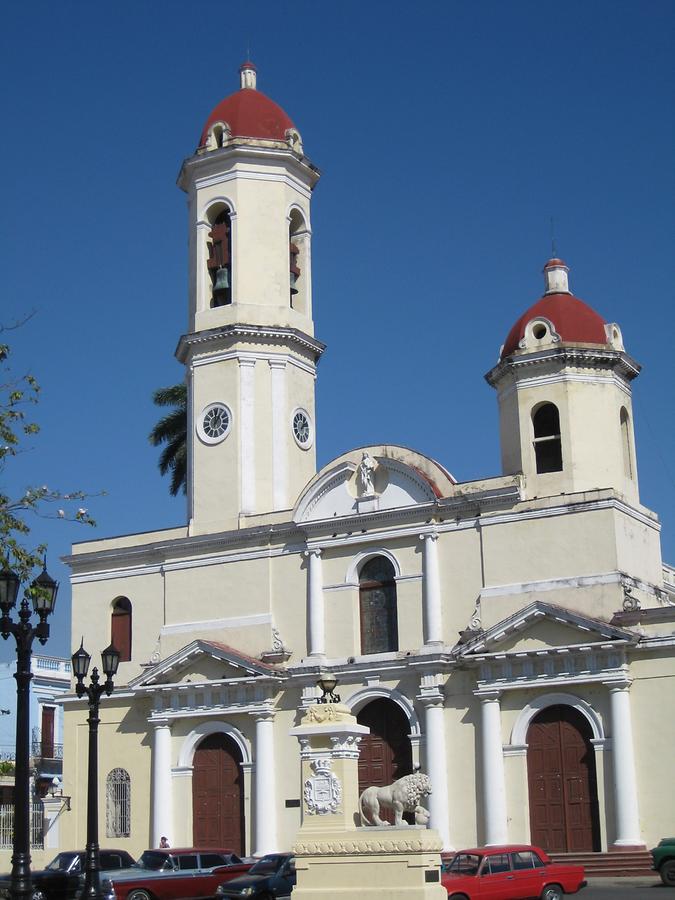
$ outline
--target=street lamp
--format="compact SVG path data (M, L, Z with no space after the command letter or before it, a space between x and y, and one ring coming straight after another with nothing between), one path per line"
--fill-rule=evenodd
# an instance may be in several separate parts
M333 693L338 683L338 679L332 675L327 673L323 673L316 683L322 691L322 697L317 698L317 703L325 704L326 703L340 703L340 695Z
M90 679L90 686L85 686L83 682L88 672L91 656L84 650L82 641L81 646L71 657L73 673L76 679L76 692L78 697L87 696L89 709L88 723L89 727L88 761L87 808L87 841L85 857L85 879L82 900L103 900L100 882L100 862L98 838L98 770L97 747L100 697L104 693L110 695L114 689L113 678L117 671L120 659L120 653L112 644L102 652L102 668L107 680L101 684L98 668L94 667Z
M5 640L12 634L16 640L17 662L15 677L17 684L17 710L16 729L13 850L10 893L13 900L29 900L32 892L30 861L30 792L29 788L30 716L29 686L32 678L31 665L32 644L35 636L43 645L48 640L50 630L47 619L54 609L58 585L46 572L46 563L42 572L25 592L20 604L17 622L10 619L10 612L15 606L21 582L17 574L5 567L0 573L0 633ZM29 598L32 602L33 610L39 617L39 622L32 627Z

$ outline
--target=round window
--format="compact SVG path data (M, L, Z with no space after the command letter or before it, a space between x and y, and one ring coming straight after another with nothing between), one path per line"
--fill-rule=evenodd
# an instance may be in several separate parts
M312 430L308 414L303 409L299 409L294 412L292 419L292 425L293 433L296 443L303 449L309 449L312 443Z
M203 411L199 419L197 426L198 436L206 443L211 444L215 444L225 439L230 430L232 419L231 413L228 407L221 403L214 403L206 407Z

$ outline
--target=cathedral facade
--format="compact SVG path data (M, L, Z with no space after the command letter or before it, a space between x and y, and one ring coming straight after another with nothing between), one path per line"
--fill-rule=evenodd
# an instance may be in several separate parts
M621 330L571 293L567 265L558 258L546 262L542 297L516 320L486 381L498 392L502 475L459 484L442 464L410 449L388 445L361 446L316 471L314 390L317 363L325 346L314 336L311 279L311 199L320 174L304 152L301 134L284 111L257 89L255 66L243 64L240 89L213 109L195 152L182 166L178 183L187 195L189 238L189 328L176 347L188 385L188 517L184 527L80 543L71 552L73 646L104 647L112 640L123 655L113 696L102 703L99 752L101 843L139 853L166 834L173 846L227 846L247 855L291 848L300 820L300 762L297 741L290 733L305 708L321 696L320 678L337 678L336 692L371 733L360 742L360 785L386 784L419 768L431 777L430 813L446 849L512 841L536 843L553 852L587 852L649 846L672 829L672 801L660 785L675 742L675 570L662 562L658 517L640 503L630 389L641 368L626 350ZM64 702L64 792L73 795L73 811L62 825L62 846L83 846L86 838L86 795L77 788L87 749L86 705L72 696Z

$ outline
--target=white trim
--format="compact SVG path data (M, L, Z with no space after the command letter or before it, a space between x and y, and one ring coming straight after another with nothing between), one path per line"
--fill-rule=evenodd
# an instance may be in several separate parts
M230 197L224 195L220 195L209 199L202 204L196 223L196 228L206 224L211 230L213 223L208 220L208 216L209 210L219 203L225 204L228 208L229 215L236 215L236 210L234 202Z
M240 379L239 398L240 471L241 475L240 492L240 511L244 514L255 513L256 503L255 414L255 359L238 358Z
M299 359L289 354L282 354L270 352L257 352L234 350L230 350L198 357L191 361L191 365L195 368L217 362L233 360L241 361L241 360L266 361L271 364L276 361L291 365L316 378L316 366L304 360Z
M613 372L605 376L596 376L576 374L565 374L547 375L521 378L516 382L509 384L504 390L499 392L500 401L506 399L513 393L534 388L546 387L556 384L573 382L597 385L611 385L617 388L629 397L632 397L632 392L629 384L624 381Z
M481 599L530 593L540 593L571 588L583 588L592 586L622 583L624 577L619 571L583 576L573 576L545 579L538 581L516 583L497 585L482 588L480 594Z
M287 380L286 373L287 359L276 357L267 359L270 371L271 398L272 410L272 462L273 484L273 501L274 509L286 509L288 504L288 446L284 432L287 402Z
M542 710L554 705L564 705L571 706L584 716L590 724L593 734L593 740L604 740L605 736L602 721L597 712L584 700L574 695L560 692L544 694L534 699L521 710L513 727L511 735L511 745L527 745L527 733L530 723Z
M233 740L239 748L243 763L251 763L253 760L250 743L238 729L226 722L210 720L199 724L185 737L181 746L178 757L178 768L192 767L194 755L198 745L204 737L217 733L224 733Z
M260 181L281 183L294 189L306 200L311 200L311 191L298 179L284 173L252 172L236 168L227 173L220 173L195 179L194 184L197 192L205 188L235 180L240 181Z
M410 726L410 738L419 737L422 733L418 716L412 703L409 699L397 690L380 685L370 685L360 690L343 700L344 704L349 708L354 716L369 703L376 699L387 699L397 704L405 714Z
M175 634L185 634L199 631L235 628L268 624L273 620L270 613L206 620L198 622L183 622L161 626L160 635L165 636Z
M345 577L345 583L350 585L354 583L358 584L358 572L361 565L371 558L379 556L384 556L393 564L395 579L401 578L402 574L400 565L397 559L392 552L382 547L375 547L360 552L353 558L350 564Z

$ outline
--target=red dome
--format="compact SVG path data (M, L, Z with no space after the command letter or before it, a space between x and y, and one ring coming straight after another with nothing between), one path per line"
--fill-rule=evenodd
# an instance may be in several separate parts
M296 127L281 107L261 92L253 88L242 88L219 103L210 114L203 129L199 146L204 146L210 127L215 123L220 121L228 123L233 137L245 137L286 141L286 130Z
M520 341L524 336L527 324L534 318L541 317L548 319L560 337L562 342L587 343L607 345L607 338L604 327L605 323L602 317L583 301L568 293L550 293L541 298L520 317L511 329L506 339L501 355L502 360L516 350Z

